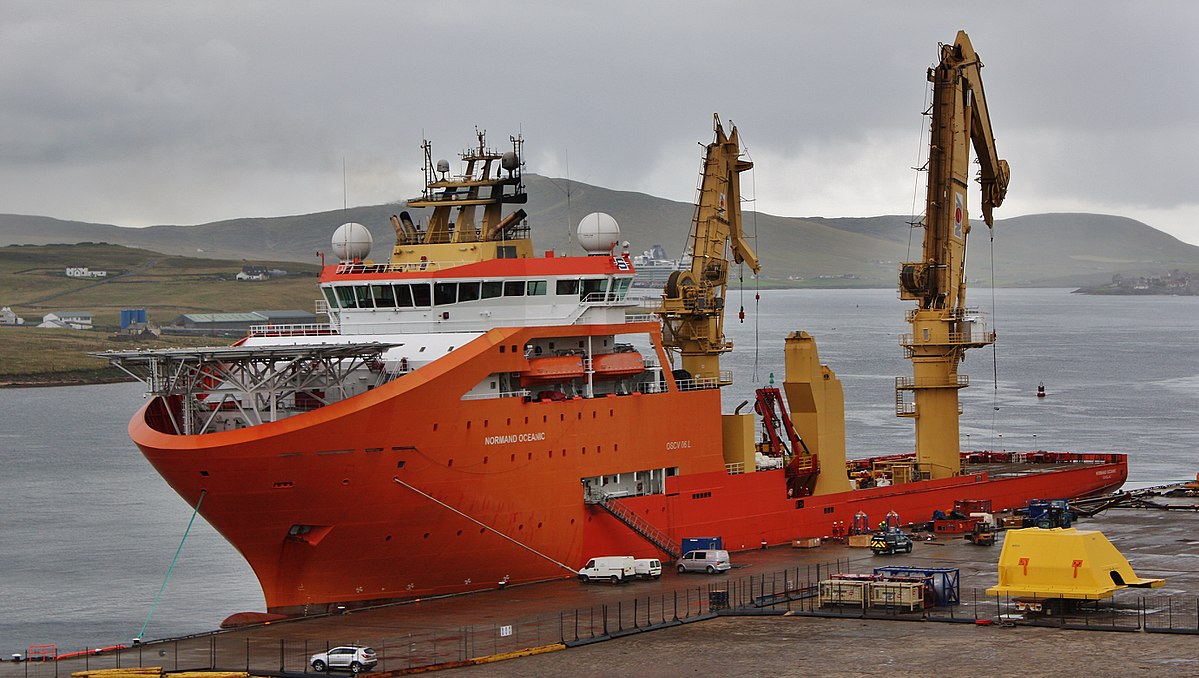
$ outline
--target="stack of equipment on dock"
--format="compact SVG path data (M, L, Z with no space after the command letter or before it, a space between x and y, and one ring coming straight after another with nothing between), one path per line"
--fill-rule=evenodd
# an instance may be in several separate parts
M861 609L872 608L899 609L912 611L935 606L936 597L932 577L920 576L905 576L876 570L876 574L837 574L819 583L819 603L821 607L831 606L854 607Z

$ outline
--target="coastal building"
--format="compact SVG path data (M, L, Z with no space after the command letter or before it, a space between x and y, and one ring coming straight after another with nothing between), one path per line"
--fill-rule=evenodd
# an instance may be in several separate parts
M107 271L101 270L92 271L88 267L65 267L65 274L67 278L102 278L107 277Z
M309 312L297 310L263 310L259 311L226 313L199 313L183 314L175 318L165 330L174 333L217 334L246 334L252 326L271 325L311 324L316 322L316 316Z
M5 306L5 307L0 308L0 325L24 325L24 319L16 314L10 307Z
M81 311L60 311L46 314L43 318L42 323L37 326L41 328L70 329L81 330L89 330L93 328L93 318L91 312Z

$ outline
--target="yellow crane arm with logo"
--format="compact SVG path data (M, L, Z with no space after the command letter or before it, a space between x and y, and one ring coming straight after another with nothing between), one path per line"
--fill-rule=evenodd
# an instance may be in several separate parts
M965 268L966 241L970 228L966 210L971 143L978 157L984 223L993 226L992 210L1003 203L1009 180L1008 163L998 157L980 73L982 64L966 33L960 30L953 45L941 44L941 62L928 70L928 80L933 83L927 197L924 221L923 260L900 264L900 298L918 301L918 307L907 314L913 332L900 338L906 354L913 361L913 378L897 378L897 416L915 418L918 477L944 478L960 473L960 449L958 419L958 390L969 384L965 376L956 371L966 349L991 344L993 338L965 305ZM913 390L915 403L906 403L903 393Z

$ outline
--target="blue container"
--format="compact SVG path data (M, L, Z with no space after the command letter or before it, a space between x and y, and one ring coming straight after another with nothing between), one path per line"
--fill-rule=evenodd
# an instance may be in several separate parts
M147 321L147 313L145 309L124 309L120 311L120 325L121 329L125 329L135 323L145 324Z
M706 550L710 549L719 550L723 550L723 544L721 536L709 537L684 538L681 543L682 547L681 551L682 555L695 550Z

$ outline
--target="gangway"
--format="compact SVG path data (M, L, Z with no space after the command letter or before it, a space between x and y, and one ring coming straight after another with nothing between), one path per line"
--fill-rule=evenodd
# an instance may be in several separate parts
M594 502L605 510L618 520L662 551L670 555L672 560L677 560L681 555L680 551L673 546L673 542L669 535L639 516L633 511L620 503L618 499L612 497L604 496Z

